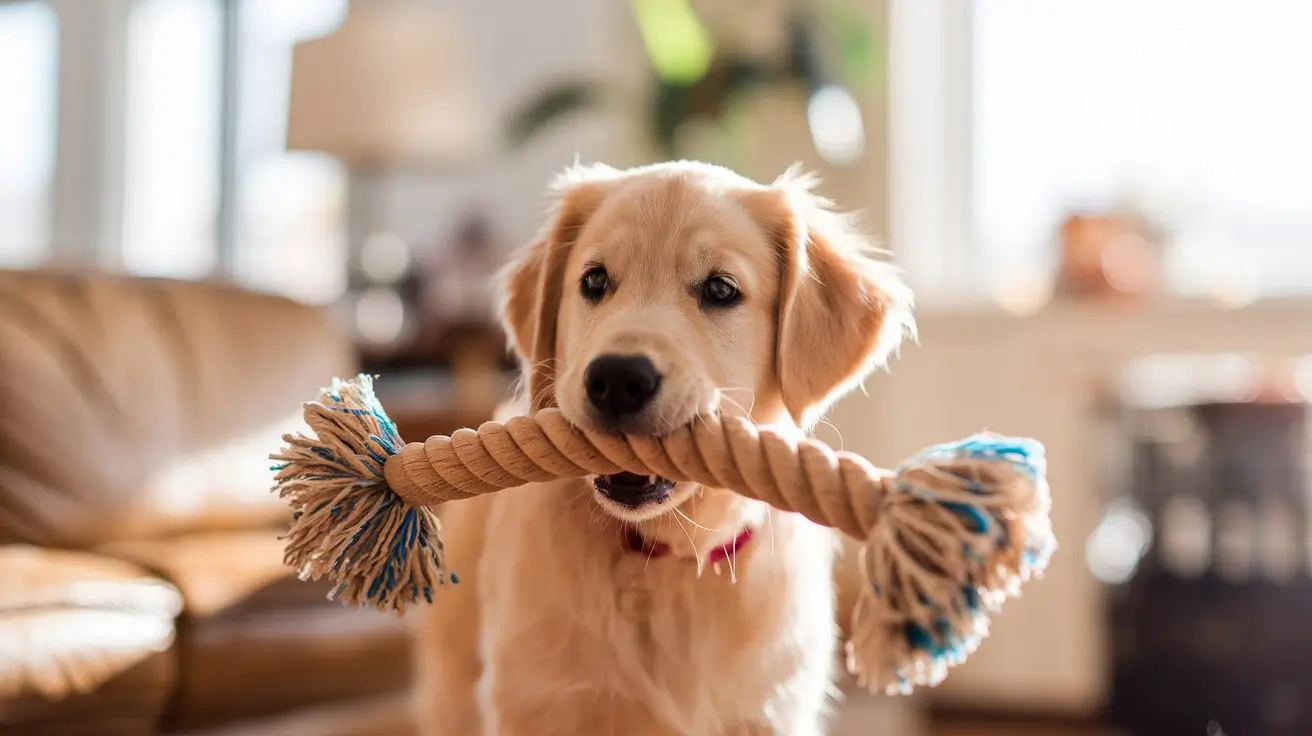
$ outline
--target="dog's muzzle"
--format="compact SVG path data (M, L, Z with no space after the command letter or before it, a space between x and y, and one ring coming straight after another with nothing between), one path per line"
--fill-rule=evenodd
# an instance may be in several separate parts
M674 482L661 476L636 474L624 472L616 474L596 476L594 486L597 491L611 501L630 508L640 508L651 504L663 502L670 494L675 486Z

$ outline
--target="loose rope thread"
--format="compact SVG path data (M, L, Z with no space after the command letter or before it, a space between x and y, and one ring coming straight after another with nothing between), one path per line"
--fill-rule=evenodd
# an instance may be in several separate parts
M711 415L662 437L597 434L579 430L554 409L404 445L377 401L367 376L335 383L304 411L314 438L288 434L276 478L278 491L292 503L294 521L288 536L287 561L308 578L328 577L338 581L337 596L396 610L421 597L431 601L434 589L446 582L439 523L429 507L529 483L627 471L729 489L863 540L861 565L869 582L858 601L847 648L849 668L866 687L906 693L916 684L935 685L987 635L988 614L1019 593L1020 584L1043 569L1054 547L1041 444L986 434L923 451L894 471L881 470L854 453L833 450L818 440L792 437L739 416Z

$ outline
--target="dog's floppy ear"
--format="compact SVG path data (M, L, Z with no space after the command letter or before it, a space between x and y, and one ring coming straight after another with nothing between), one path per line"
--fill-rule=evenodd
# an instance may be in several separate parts
M812 193L815 180L790 171L769 187L747 194L746 205L777 246L782 268L779 294L776 367L786 408L799 425L808 426L877 367L883 365L905 335L913 334L912 296L892 265L869 257L870 245L846 217L829 209L830 203Z
M557 322L564 285L564 268L574 243L586 222L604 198L608 184L617 172L607 167L574 167L560 176L553 187L559 198L541 236L516 255L500 275L501 303L501 320L512 348L520 358L533 412L555 404L554 392Z

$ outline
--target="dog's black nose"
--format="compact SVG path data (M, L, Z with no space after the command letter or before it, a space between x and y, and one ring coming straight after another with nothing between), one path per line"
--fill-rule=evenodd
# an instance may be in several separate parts
M658 393L662 377L649 358L638 355L611 355L599 356L588 365L584 377L588 398L603 417L612 421L641 411Z

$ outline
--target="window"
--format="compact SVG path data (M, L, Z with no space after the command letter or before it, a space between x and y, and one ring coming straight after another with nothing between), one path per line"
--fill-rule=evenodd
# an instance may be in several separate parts
M328 302L344 291L344 218L346 176L342 167L327 157L284 151L292 46L299 40L332 31L344 19L345 0L147 0L134 6L129 27L127 181L124 264L132 273L194 278L222 269L245 285L315 302ZM225 23L236 23L235 34L228 34Z
M1175 293L1206 294L1245 290L1257 297L1312 292L1312 95L1307 93L1312 47L1306 40L1312 24L1312 4L1290 0L1251 0L1242 4L1221 0L975 0L973 7L973 173L969 199L977 257L1005 272L1035 263L1053 266L1055 229L1070 207L1089 202L1134 205L1166 229L1166 278Z
M0 4L0 97L4 111L0 118L0 267L24 267L34 265L45 259L49 248L50 192L53 174L59 31L55 12L44 2L20 2L15 4Z
M1236 304L1253 298L1312 294L1312 96L1304 94L1312 58L1306 30L1312 26L1312 4L1290 0L1151 0L894 0L890 4L890 240L925 302L973 302L990 295L1029 293L1024 308L1040 303L1058 264L1058 224L1081 208L1130 207L1144 214L1163 235L1166 287L1177 295L1214 296Z
M292 48L296 42L333 31L345 18L347 0L135 0L111 3L0 1L0 267L29 267L52 261L121 268L133 274L185 278L230 276L244 285L323 304L344 293L346 171L334 158L284 150ZM54 109L60 100L93 102L61 122ZM62 32L68 43L61 52L57 11L63 16ZM105 26L124 28L124 34L105 32Z
M219 198L222 10L218 0L145 0L134 5L129 16L128 40L123 263L129 272L142 275L193 278L208 275L217 264L216 235Z

